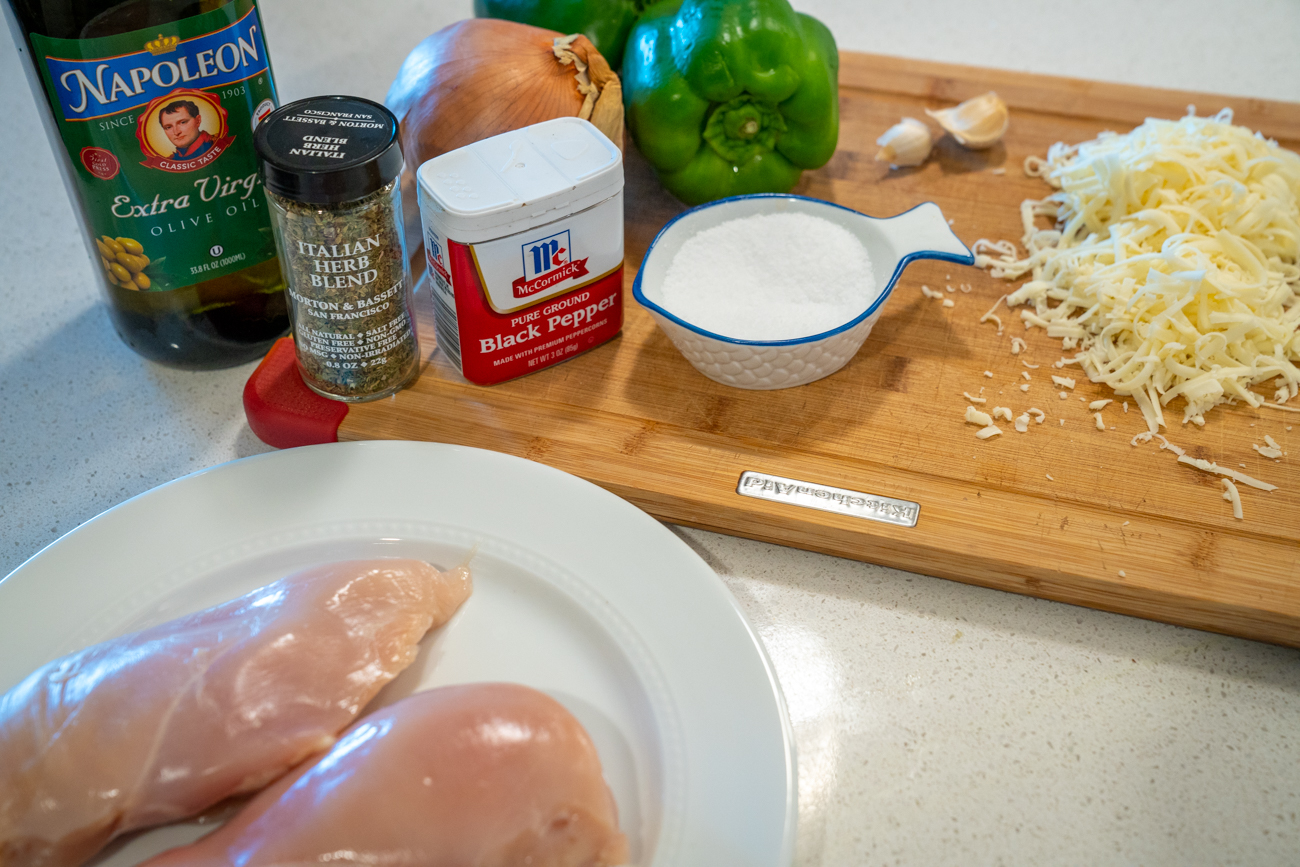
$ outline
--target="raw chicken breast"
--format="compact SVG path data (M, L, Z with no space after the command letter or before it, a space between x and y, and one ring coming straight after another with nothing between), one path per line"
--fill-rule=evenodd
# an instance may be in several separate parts
M557 702L534 689L512 684L472 684L445 687L418 693L356 722L327 755L304 765L257 796L227 824L192 845L174 849L144 863L143 867L263 867L296 864L402 867L594 867L625 863L628 854L626 837L618 831L616 807L589 736L575 718Z
M422 635L451 616L471 592L470 576L464 567L444 573L421 561L387 559L337 563L300 572L222 605L85 649L42 667L0 699L0 867L60 867L82 863L118 833L194 815L229 796L259 790L314 753L327 750L373 696L415 658Z

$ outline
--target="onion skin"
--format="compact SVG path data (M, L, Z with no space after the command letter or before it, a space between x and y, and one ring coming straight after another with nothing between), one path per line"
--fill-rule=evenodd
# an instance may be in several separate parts
M431 158L488 137L559 117L577 117L585 101L576 83L574 66L559 63L552 48L558 32L508 21L492 19L466 19L434 33L419 44L404 61L385 101L401 121L402 149L411 171ZM591 66L593 83L601 86L596 69L608 66L585 36L577 36L571 50ZM616 144L621 143L621 123Z

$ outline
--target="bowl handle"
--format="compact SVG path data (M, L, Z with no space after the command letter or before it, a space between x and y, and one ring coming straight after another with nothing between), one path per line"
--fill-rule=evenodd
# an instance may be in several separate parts
M926 202L896 216L880 221L880 230L889 237L900 257L899 266L917 259L935 259L968 265L974 265L974 255L954 233L938 205L932 202Z

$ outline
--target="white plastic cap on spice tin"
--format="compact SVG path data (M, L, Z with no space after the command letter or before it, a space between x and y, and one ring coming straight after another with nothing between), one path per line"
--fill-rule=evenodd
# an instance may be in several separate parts
M416 172L422 209L435 218L450 236L468 244L511 235L595 205L620 191L623 186L622 156L615 144L588 121L566 116L488 138L426 161Z

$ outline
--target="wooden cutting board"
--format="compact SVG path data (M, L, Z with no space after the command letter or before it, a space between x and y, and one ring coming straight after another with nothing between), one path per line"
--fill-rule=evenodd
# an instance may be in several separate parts
M427 293L418 313L427 362L419 381L394 399L352 407L339 430L339 439L420 439L476 446L527 457L584 477L670 522L848 557L1009 591L1300 647L1300 413L1226 405L1211 413L1204 428L1180 425L1181 407L1171 414L1167 437L1193 454L1278 485L1272 493L1240 486L1245 520L1235 520L1218 478L1178 463L1171 452L1129 442L1145 425L1134 404L1126 415L1118 401L1102 411L1108 430L1098 430L1086 402L1111 395L1071 367L1079 386L1063 401L1049 379L1061 345L1001 308L1004 331L977 321L1012 286L974 268L923 262L908 267L870 338L850 365L825 380L785 391L751 392L718 385L694 371L632 298L631 283L650 240L683 206L660 188L646 163L628 144L626 165L626 322L620 338L565 364L495 387L468 385L436 350ZM1021 238L1019 203L1049 193L1043 181L1023 176L1022 161L1058 141L1081 142L1107 129L1125 132L1149 117L1179 118L1193 104L1202 116L1231 105L1238 121L1295 149L1300 143L1300 105L1160 90L847 53L842 56L840 147L827 167L806 174L795 193L831 200L874 216L891 216L926 200L938 203L962 240ZM902 117L944 106L994 88L1012 107L1012 126L1002 145L975 153L942 139L924 167L891 171L873 160L878 136ZM920 519L910 528L736 493L746 470L918 503ZM966 393L982 393L989 405L1043 409L1046 423L981 442L963 419ZM1250 447L1269 433L1289 454L1278 462L1263 458ZM921 284L972 288L950 294L952 309L922 295ZM1011 336L1027 340L1027 352L1011 354Z

